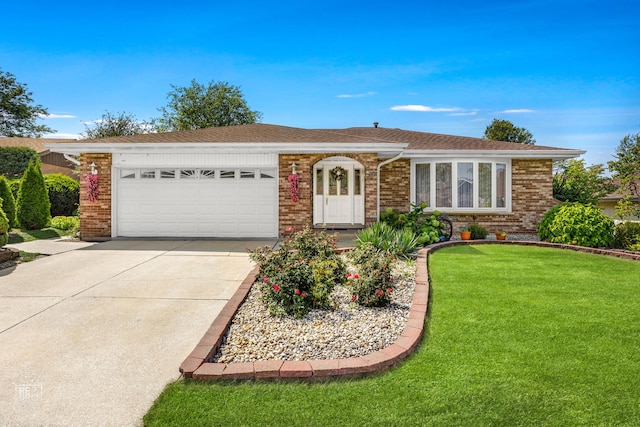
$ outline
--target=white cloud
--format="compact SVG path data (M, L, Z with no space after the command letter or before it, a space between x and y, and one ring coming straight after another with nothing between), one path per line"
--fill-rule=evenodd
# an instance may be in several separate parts
M473 112L467 112L453 113L447 115L449 116L473 116L477 115L477 112L475 111L471 111Z
M511 109L509 110L505 110L501 112L504 113L516 113L514 114L523 113L530 113L535 112L535 110L527 109Z
M336 97L340 98L360 98L365 97L372 96L376 94L375 92L366 92L368 93L358 94L341 94Z
M76 118L76 116L67 114L39 114L39 118L44 119L67 119Z
M427 112L450 112L461 111L461 108L434 107L421 105L402 105L396 106L391 107L391 110L396 111L406 111Z
M43 138L62 139L80 139L81 135L77 134L67 133L56 133L54 134L47 134L43 135Z

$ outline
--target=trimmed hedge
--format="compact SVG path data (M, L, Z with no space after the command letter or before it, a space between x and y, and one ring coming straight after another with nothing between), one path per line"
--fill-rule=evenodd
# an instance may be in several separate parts
M9 187L9 184L5 177L0 176L0 207L5 213L9 223L9 228L17 228L16 209L15 200L13 195Z
M24 173L31 161L39 161L39 154L33 149L26 147L0 147L0 175L3 175L7 177L19 177Z
M49 199L51 206L51 217L62 216L73 216L77 211L79 203L79 195L80 187L77 181L65 175L59 174L49 174L44 176L44 181L47 188Z
M18 193L17 204L17 214L18 222L22 228L29 229L41 229L49 225L51 219L50 210L51 206L40 167L40 160L30 163L23 176Z

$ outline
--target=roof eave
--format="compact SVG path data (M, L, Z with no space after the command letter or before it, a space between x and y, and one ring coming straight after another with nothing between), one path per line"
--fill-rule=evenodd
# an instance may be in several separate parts
M551 159L555 161L565 160L577 157L587 152L583 150L562 149L556 150L454 150L451 149L447 150L405 150L403 157L412 158L420 158L424 157L437 158L468 157L518 159Z

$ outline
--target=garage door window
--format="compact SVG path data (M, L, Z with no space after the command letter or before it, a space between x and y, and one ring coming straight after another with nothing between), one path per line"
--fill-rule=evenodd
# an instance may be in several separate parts
M140 178L143 179L155 179L156 175L156 171L154 170L141 170L140 174Z
M120 178L123 179L135 179L136 177L136 170L126 169L122 169L120 172Z
M176 171L174 170L168 170L162 169L164 170L160 170L160 178L163 179L175 179L176 177Z

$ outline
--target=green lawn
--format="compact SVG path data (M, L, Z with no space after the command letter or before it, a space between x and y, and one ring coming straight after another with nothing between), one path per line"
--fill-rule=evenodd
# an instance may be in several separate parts
M39 230L14 229L10 230L8 243L18 243L31 241L35 240L61 237L70 235L74 233L74 231L67 231L49 227Z
M640 262L555 249L498 245L473 245L445 248L430 256L432 287L430 312L425 337L416 353L394 370L372 378L314 383L272 383L266 382L206 383L179 381L168 386L145 417L146 426L285 426L579 426L640 426Z

